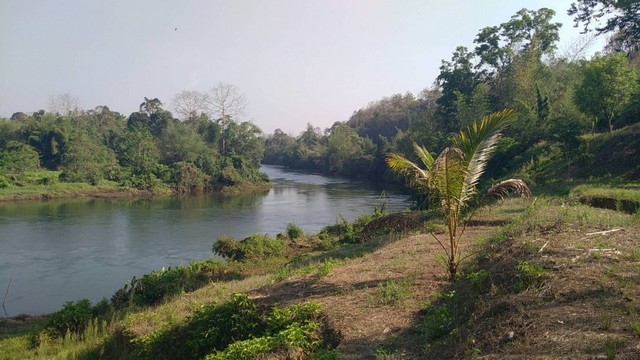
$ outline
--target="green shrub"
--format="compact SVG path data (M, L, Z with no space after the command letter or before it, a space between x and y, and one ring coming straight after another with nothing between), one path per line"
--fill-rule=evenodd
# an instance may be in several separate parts
M282 308L276 307L271 309L258 307L246 294L236 293L225 303L203 305L181 325L157 330L135 340L135 358L150 359L244 359L269 358L270 354L280 355L284 353L295 354L299 358L335 359L338 353L331 349L337 345L337 338L327 337L332 333L323 328L321 309L316 303L298 304Z
M0 168L4 168L7 174L16 174L28 171L36 171L40 170L40 162L38 153L32 146L16 141L8 141L2 151L0 151Z
M304 234L303 230L299 226L294 223L289 223L286 228L286 232L288 237L293 240L301 237L305 235Z
M237 293L233 295L229 301L220 305L205 305L197 311L189 321L189 338L187 345L191 352L192 358L200 358L213 350L223 350L232 343L256 337L266 326L261 318L256 305L246 294Z
M322 343L320 335L321 326L318 320L321 314L320 306L312 302L307 304L298 304L283 308L274 307L262 322L264 329L258 336L248 339L234 342L224 349L209 355L205 358L209 360L236 359L240 360L259 358L278 350L284 350L296 352L301 354L312 354L321 347Z
M400 303L406 298L410 295L410 291L400 282L393 280L388 280L383 284L379 285L376 293L375 298L376 302L382 305L395 305Z
M221 236L216 243L213 244L212 249L215 254L231 260L240 261L262 259L286 255L289 249L285 242L280 239L271 238L265 235L255 234L240 241L238 241L231 237L225 236Z
M5 175L1 174L0 175L0 189L7 188L11 187L12 185L8 178Z
M423 317L419 326L419 330L427 340L434 340L450 334L454 329L454 320L451 308L455 306L454 303L455 292L452 291L445 294L437 294L437 299L428 305L426 309L423 310Z
M540 267L527 261L521 261L518 265L518 270L519 272L516 279L515 290L518 291L523 291L532 286L538 286L542 284L544 275L550 271Z
M219 260L210 259L203 261L195 261L186 266L179 266L166 268L146 274L139 278L134 277L129 284L117 291L112 298L112 304L117 308L124 308L131 305L144 306L157 304L172 296L185 292L193 291L213 281L230 280L240 278L240 274L233 270L225 263Z
M75 302L69 301L64 304L62 309L52 314L45 325L46 332L53 337L62 337L68 332L73 334L80 335L83 333L88 323L93 317L92 305L88 299L83 299Z
M224 258L233 259L240 257L240 242L231 236L223 235L218 238L216 242L212 246L212 252L215 254Z

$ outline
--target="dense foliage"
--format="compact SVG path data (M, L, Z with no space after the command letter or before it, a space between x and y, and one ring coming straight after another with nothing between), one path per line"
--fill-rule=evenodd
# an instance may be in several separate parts
M232 295L229 301L221 304L208 304L202 306L183 324L165 331L155 332L137 340L136 359L254 359L268 357L268 354L289 353L299 354L299 359L322 354L326 358L333 358L331 348L334 344L322 338L325 325L322 322L320 306L312 303L293 305L284 308L276 307L269 309L261 308L244 294L238 293Z
M506 108L515 109L520 115L507 130L487 168L488 183L513 174L533 183L540 179L530 170L550 156L563 158L566 165L564 176L572 177L571 165L582 160L583 136L595 132L606 132L640 122L640 86L637 60L616 52L616 46L607 46L607 51L586 60L580 50L560 54L556 50L561 24L553 21L554 11L545 8L535 11L523 9L502 24L481 29L474 40L476 48L456 47L451 60L444 60L434 86L423 91L418 95L398 94L376 101L357 111L346 122L337 122L330 128L323 131L310 125L298 136L290 136L278 129L265 140L265 162L339 175L379 181L397 181L383 162L387 153L395 152L415 161L412 144L417 143L431 151L434 156L442 151L451 138L470 124L493 112ZM638 12L634 5L620 9L619 22ZM580 1L579 5L594 6L595 1ZM614 2L616 7L627 2Z
M145 98L138 111L126 117L102 105L87 111L75 109L61 113L39 111L32 114L16 113L9 119L0 119L0 189L30 185L34 182L25 181L37 172L35 184L46 184L55 181L96 184L107 181L123 187L153 190L161 188L169 188L181 193L202 191L240 185L246 182L262 182L266 179L258 170L263 154L263 146L260 129L250 122L234 122L229 115L219 119L211 118L204 113L180 121L164 108L161 100Z

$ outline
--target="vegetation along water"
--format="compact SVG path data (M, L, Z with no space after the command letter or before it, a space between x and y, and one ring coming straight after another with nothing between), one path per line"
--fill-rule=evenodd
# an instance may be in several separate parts
M11 317L22 313L38 314L56 311L66 300L87 298L94 302L104 297L108 298L129 279L160 268L173 266L211 257L211 244L219 237L225 235L243 238L254 233L275 235L285 230L288 223L294 223L307 232L318 232L321 227L335 223L342 216L350 220L384 205L389 209L396 210L406 207L405 196L397 192L387 192L385 196L382 190L369 185L344 179L287 171L275 166L266 166L261 169L272 179L273 187L269 192L259 193L178 197L165 197L133 200L87 199L54 200L38 202L0 203L0 231L2 238L0 245L0 286L5 291L12 273L13 277L7 298L6 309Z
M127 118L103 106L87 111L72 108L16 114L0 122L0 196L2 200L114 194L125 196L166 193L187 194L206 192L207 196L139 198L122 201L92 199L3 204L0 208L0 289L7 287L9 313L53 311L67 299L61 310L41 319L22 316L0 320L0 358L125 359L193 358L220 359L297 358L326 359L448 359L503 358L640 359L640 82L640 15L637 1L576 0L567 11L583 29L610 35L606 47L589 59L583 53L589 42L558 52L559 28L552 9L520 10L504 23L479 29L472 49L459 45L442 65L434 85L417 94L396 94L373 102L325 130L310 125L297 137L279 130L265 137L255 125L203 108L171 114L158 98L147 99ZM386 202L387 210L407 207L398 194L379 199L380 191L363 185L266 166L259 172L260 163L379 182L411 185L414 210L386 215L378 209ZM111 295L127 278L155 269L118 290L108 301L95 303L101 297ZM210 96L195 91L175 97L178 102ZM227 262L186 262L209 256L210 250ZM265 190L271 190L229 197L221 193L243 189ZM514 190L525 198L505 200L507 193Z

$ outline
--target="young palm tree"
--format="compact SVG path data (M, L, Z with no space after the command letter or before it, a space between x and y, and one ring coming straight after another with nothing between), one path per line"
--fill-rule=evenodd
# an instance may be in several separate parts
M466 214L471 213L467 220L474 214L469 204L477 193L477 185L500 138L502 130L518 115L512 110L505 110L488 115L459 133L453 140L454 146L444 149L438 157L434 158L425 148L414 143L414 150L421 164L417 164L398 154L388 154L387 163L394 172L406 176L412 186L438 200L445 219L448 232L448 244L445 244L432 234L441 245L448 257L448 269L451 280L455 280L459 264L463 259L460 255L460 241L465 229L466 221L460 230L461 218ZM516 179L508 179L489 189L488 195L501 197L512 191L522 196L531 196L530 190L524 181Z

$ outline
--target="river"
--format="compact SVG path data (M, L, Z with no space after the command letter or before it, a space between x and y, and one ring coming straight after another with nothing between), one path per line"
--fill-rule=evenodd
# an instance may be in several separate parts
M229 235L241 239L253 233L265 233L273 236L282 231L292 221L308 233L316 233L323 227L334 223L341 217L352 220L383 205L390 211L407 208L406 197L398 192L384 191L365 183L285 170L279 167L264 165L261 170L270 176L273 187L268 193L232 195L212 195L124 200L102 199L80 199L0 203L0 297L8 290L5 306L8 315L49 313L60 309L65 301L87 298L93 303L111 295L134 275L138 276L163 267L185 264L192 260L205 259L212 256L211 245L220 235ZM0 309L0 316L4 316L4 310Z

